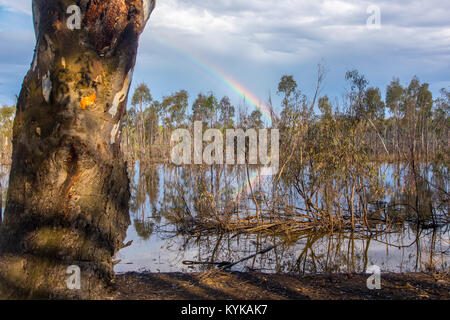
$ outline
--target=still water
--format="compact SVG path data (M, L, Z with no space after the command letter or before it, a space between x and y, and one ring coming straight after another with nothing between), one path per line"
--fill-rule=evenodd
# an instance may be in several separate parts
M231 198L242 208L251 208L253 204L242 182L248 181L242 172L230 170L221 175L214 170L210 172L194 173L189 169L172 169L162 165L141 168L138 163L132 173L132 188L131 217L133 225L129 228L126 241L134 240L132 246L121 250L117 258L122 260L116 267L116 272L141 271L158 272L201 271L212 267L207 265L184 266L183 261L209 262L232 262L240 260L264 249L276 245L274 249L250 259L233 267L234 270L256 270L266 272L288 272L303 273L326 272L364 272L369 265L379 265L384 272L450 271L450 236L449 225L445 224L438 228L422 229L413 224L396 225L387 231L374 234L362 233L319 234L311 232L296 235L246 234L233 233L227 234L187 235L173 225L173 212L186 210L198 214L194 199L200 196L197 189L202 188L202 181L209 185L219 208ZM402 189L395 183L395 169L387 165L381 168L380 174L388 185L397 189ZM434 182L440 177L434 177L431 169L428 178ZM301 205L301 201L293 196L290 201ZM253 186L254 189L267 188L261 183ZM448 216L448 205L440 212ZM448 189L448 181L444 180L444 188Z
M188 169L172 168L163 165L147 166L138 164L130 172L132 197L130 207L130 213L132 224L128 229L126 242L133 240L132 245L121 250L116 257L121 260L114 269L119 273L134 271L165 272L191 272L208 270L209 265L185 265L182 261L211 262L233 262L252 255L268 247L275 246L272 250L252 258L235 266L233 270L256 270L265 272L319 273L326 272L364 272L369 265L379 265L383 272L393 272L450 271L450 231L448 223L436 228L423 229L408 223L391 227L388 231L372 234L366 232L355 234L347 233L322 234L307 232L293 235L255 234L232 233L224 234L188 235L174 224L174 214L188 210L198 215L199 208L193 205L203 184L198 181L207 183L216 201L217 211L230 202L244 211L253 207L245 182L248 177L238 170L225 171L218 174L215 169L208 172L195 173ZM386 165L380 174L388 185L397 191L403 188L394 181L396 169ZM437 183L448 192L448 179L430 171L427 175L429 180ZM5 200L8 175L8 167L0 167L0 181L3 188L3 201ZM254 189L268 189L262 182L254 185ZM440 210L448 218L448 203ZM292 196L289 201L301 205L301 200ZM284 192L290 194L288 188ZM382 200L389 201L388 197Z

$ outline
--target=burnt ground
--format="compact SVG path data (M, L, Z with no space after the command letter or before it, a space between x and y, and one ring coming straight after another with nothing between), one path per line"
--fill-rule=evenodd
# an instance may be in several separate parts
M366 283L368 275L364 274L334 274L328 275L322 274L306 275L268 274L252 272L245 273L233 272L216 271L204 273L129 273L118 275L116 281L116 290L112 298L120 300L279 300L334 300L387 299L391 300L450 299L450 274L426 274L422 273L404 274L382 274L382 290L368 290Z

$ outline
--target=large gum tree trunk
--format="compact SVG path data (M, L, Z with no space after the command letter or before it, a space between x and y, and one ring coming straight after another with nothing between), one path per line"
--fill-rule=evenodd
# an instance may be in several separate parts
M79 298L86 299L103 297L114 278L113 259L118 250L122 248L127 229L130 224L128 205L130 195L126 165L120 152L121 121L126 109L126 103L136 57L139 37L155 5L155 0L51 0L33 0L33 15L37 40L34 61L24 81L18 102L14 127L12 164L4 219L0 232L0 295L7 298ZM66 283L68 266L77 265L81 270L81 290L70 290ZM81 9L81 29L68 29L68 7L75 4Z

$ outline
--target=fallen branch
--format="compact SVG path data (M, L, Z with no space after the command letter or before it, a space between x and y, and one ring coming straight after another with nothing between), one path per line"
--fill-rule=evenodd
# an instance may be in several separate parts
M228 261L220 262L207 262L189 261L187 260L182 262L183 265L189 265L187 266L198 265L212 265L216 266L221 269L226 270L224 269L229 269L234 266L238 264L246 261L258 255L264 254L274 249L278 246L282 244L283 243L281 243L277 245L273 245L255 253L236 262L226 262Z
M279 245L274 245L264 249L256 253L242 259L236 262L232 263L230 263L221 267L223 269L229 269L234 266L238 264L248 260L252 258L258 256L256 255L261 255L266 253L274 249L281 244L277 244Z

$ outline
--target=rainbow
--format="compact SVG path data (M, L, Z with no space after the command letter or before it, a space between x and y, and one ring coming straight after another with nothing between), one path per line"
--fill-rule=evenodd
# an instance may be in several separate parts
M181 48L152 34L152 38L171 51L175 55L188 62L196 68L211 76L226 86L257 110L259 110L268 124L272 124L272 119L273 111L266 104L262 103L260 99L242 84L223 71L219 70L219 68L212 65L205 60L201 60L195 57ZM260 182L258 171L254 171L250 176L250 184L249 184L247 180L233 190L233 197L237 198L245 192L249 193L250 185L255 188Z
M270 108L265 104L253 93L243 85L223 71L219 70L219 68L210 64L204 59L201 60L195 57L191 54L173 44L161 39L153 34L152 38L170 50L172 53L185 60L197 68L208 74L226 86L256 109L260 111L268 124L272 124L272 113Z
M237 199L241 195L245 193L249 194L251 190L250 185L253 189L254 192L256 188L263 180L265 176L266 178L269 171L271 176L273 177L275 173L273 173L272 169L267 167L262 167L257 170L253 170L253 172L251 172L247 180L247 175L243 183L240 184L240 185L233 189L233 193L232 194L235 199ZM247 181L250 180L250 183ZM243 170L247 170L246 168Z
M253 190L260 182L259 176L257 171L256 171L250 174L250 183L249 185L247 177L245 178L243 183L234 189L232 194L233 198L237 199L241 195L245 193L250 193L250 185L252 186Z

